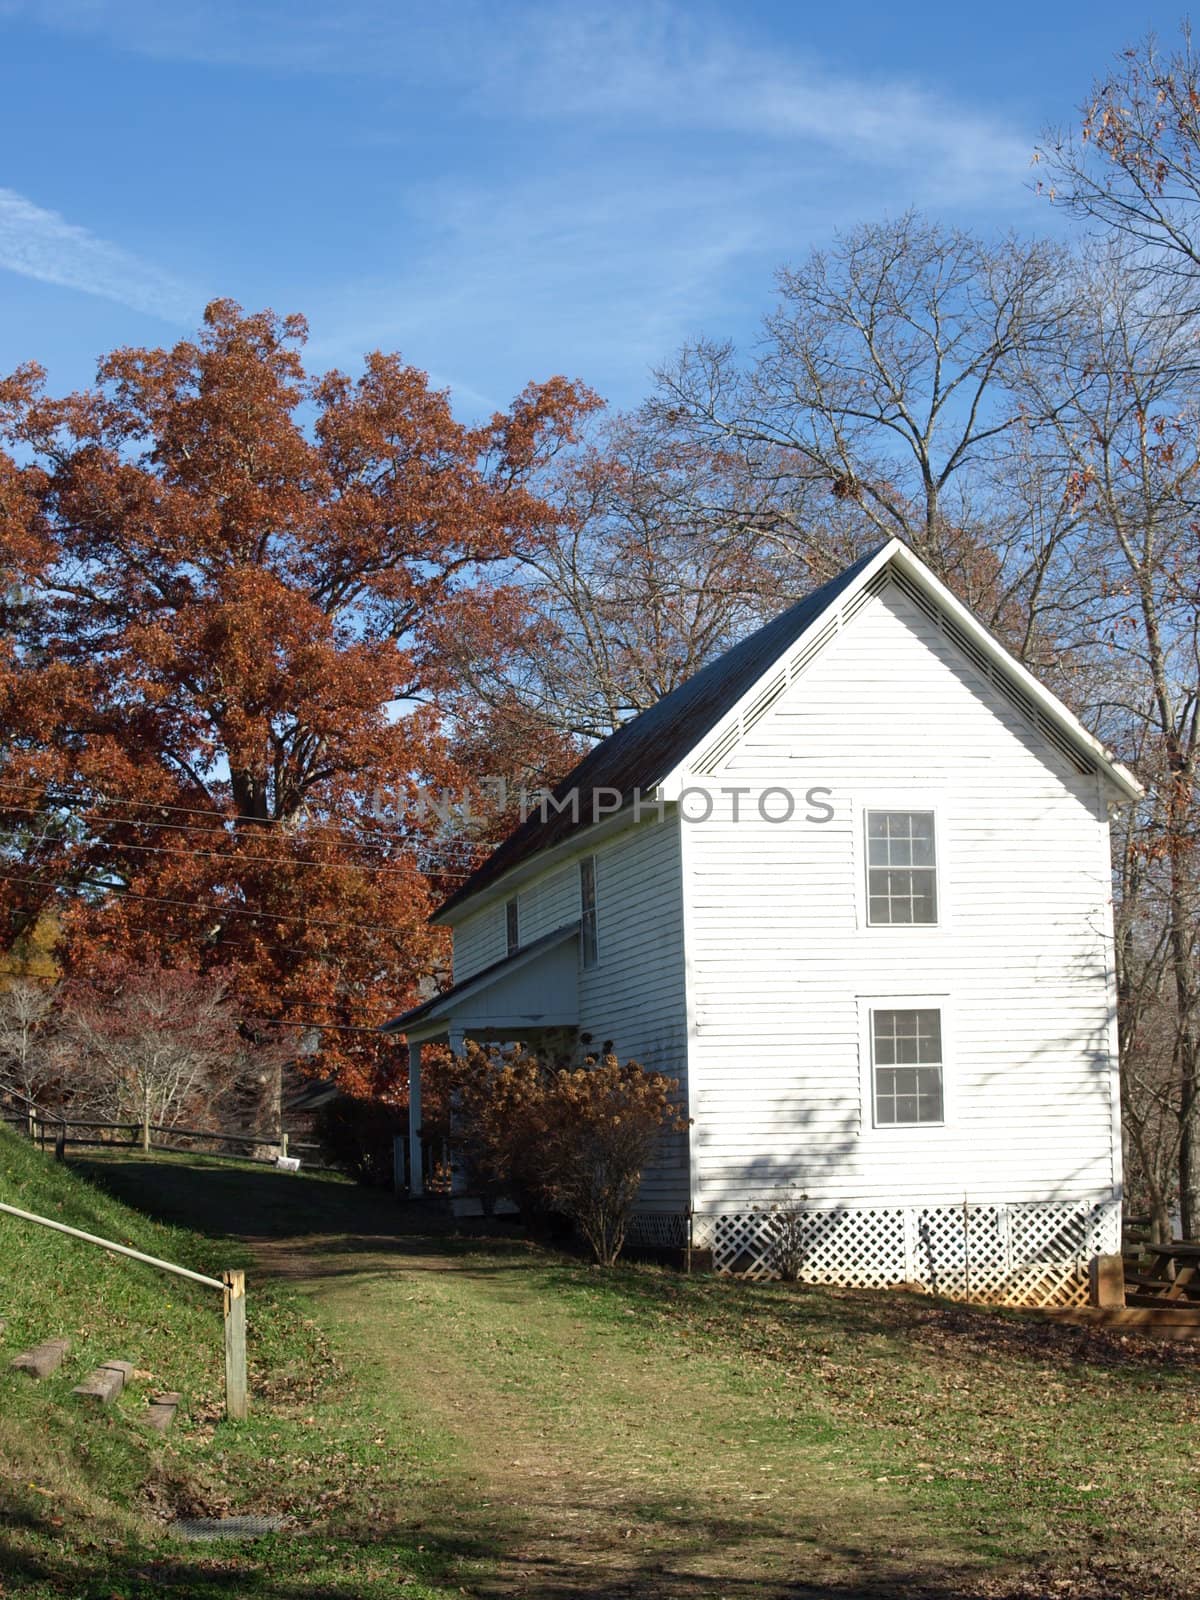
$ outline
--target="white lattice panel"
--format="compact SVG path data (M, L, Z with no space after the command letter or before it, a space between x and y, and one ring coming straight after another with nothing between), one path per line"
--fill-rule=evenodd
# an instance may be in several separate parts
M1120 1234L1119 1204L1076 1203L815 1209L757 1208L694 1216L693 1244L713 1251L716 1270L760 1279L778 1276L782 1253L790 1251L796 1259L802 1281L854 1287L889 1287L907 1285L949 1298L1035 1307L1077 1304L1086 1300L1088 1264L1093 1255L1118 1251Z

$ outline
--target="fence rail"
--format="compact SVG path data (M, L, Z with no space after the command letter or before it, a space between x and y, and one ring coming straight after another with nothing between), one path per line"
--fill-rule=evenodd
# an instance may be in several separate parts
M29 1101L29 1109L0 1116L0 1123L19 1129L45 1149L49 1130L53 1131L56 1157L63 1160L67 1145L78 1148L101 1148L114 1145L135 1146L141 1143L144 1128L141 1123L100 1120L46 1112ZM163 1140L200 1140L252 1150L258 1147L276 1147L281 1154L300 1153L305 1156L305 1166L317 1170L332 1170L327 1164L312 1158L321 1154L323 1148L317 1141L296 1139L286 1131L280 1133L241 1134L209 1129L184 1128L168 1124L149 1124L150 1133L156 1136L150 1148L171 1153L187 1153L186 1147ZM229 1158L268 1162L271 1158L248 1155ZM118 1136L111 1138L87 1136L105 1133ZM12 1097L23 1101L25 1097L4 1091ZM212 1151L218 1158L224 1152Z

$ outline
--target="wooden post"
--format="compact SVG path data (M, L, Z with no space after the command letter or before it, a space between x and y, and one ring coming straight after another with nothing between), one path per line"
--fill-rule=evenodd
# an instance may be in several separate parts
M288 1141L289 1137L288 1132L284 1131L279 1134L279 1141L280 1153L282 1157L287 1158L288 1154Z
M416 1198L424 1195L421 1132L421 1043L410 1040L408 1045L409 1063L409 1128L410 1172L409 1195Z
M226 1399L226 1417L231 1420L244 1420L248 1411L248 1391L246 1357L245 1274L240 1270L227 1270L222 1275L224 1290L224 1320Z
M1125 1308L1125 1266L1123 1257L1119 1254L1101 1254L1091 1258L1089 1262L1089 1305L1105 1309Z

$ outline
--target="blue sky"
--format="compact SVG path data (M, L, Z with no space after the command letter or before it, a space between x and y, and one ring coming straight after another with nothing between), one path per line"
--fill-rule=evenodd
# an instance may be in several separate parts
M1062 226L1031 190L1030 151L1043 126L1068 122L1091 80L1152 21L1168 36L1176 15L1138 20L1111 0L1007 4L643 3L314 0L0 0L0 370L37 358L60 389L88 381L98 354L121 343L168 343L194 325L206 300L220 294L309 317L313 364L355 369L365 349L397 349L451 390L464 417L504 405L526 381L565 371L626 406L646 392L651 368L699 331L747 342L772 299L772 271L852 223L918 207L981 230Z

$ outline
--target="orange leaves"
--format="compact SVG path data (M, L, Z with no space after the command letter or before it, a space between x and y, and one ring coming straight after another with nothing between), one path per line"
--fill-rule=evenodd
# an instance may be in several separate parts
M393 1059L369 1034L443 961L442 936L424 928L433 896L416 860L434 838L433 820L407 817L387 839L365 809L372 794L461 777L469 760L493 769L486 748L450 750L444 705L449 673L440 657L447 619L477 660L501 649L509 612L492 604L486 572L553 515L533 479L595 398L561 379L525 390L510 414L471 430L454 419L447 397L396 355L371 355L361 378L309 376L303 364L304 320L213 302L197 335L168 349L118 349L101 363L95 390L51 400L32 366L0 382L0 501L0 552L21 593L0 612L0 705L9 739L0 770L23 833L20 863L0 886L15 932L64 886L69 958L79 970L106 953L230 971L243 1015L314 1022L315 1064L338 1069L357 1090L379 1086Z
M682 1133L688 1124L676 1101L679 1082L607 1053L576 1065L519 1049L505 1051L468 1042L466 1058L444 1061L434 1079L454 1107L451 1133L477 1193L494 1197L505 1193L517 1201L528 1221L558 1210L577 1224L601 1264L612 1265L620 1251L644 1170L665 1133Z

